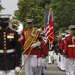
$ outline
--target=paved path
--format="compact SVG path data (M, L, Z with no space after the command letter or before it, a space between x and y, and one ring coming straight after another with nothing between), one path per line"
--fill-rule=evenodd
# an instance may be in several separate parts
M45 71L45 75L66 75L66 73L60 70L59 69L57 65L57 63L53 63L55 64L47 64L47 69Z
M55 64L47 64L47 69L45 71L45 75L66 75L66 73L58 69L57 63L53 63ZM24 73L24 69L21 75L26 75ZM17 75L18 75L18 74L17 73Z

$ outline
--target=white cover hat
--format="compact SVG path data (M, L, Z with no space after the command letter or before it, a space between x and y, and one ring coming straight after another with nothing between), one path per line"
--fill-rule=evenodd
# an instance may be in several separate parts
M69 28L70 30L75 29L75 25L70 25Z
M26 22L33 22L34 19L26 19Z

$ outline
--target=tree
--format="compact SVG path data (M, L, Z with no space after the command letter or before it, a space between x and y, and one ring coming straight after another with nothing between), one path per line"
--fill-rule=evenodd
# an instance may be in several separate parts
M62 29L63 33L64 31L64 30L68 29L68 26L72 24L75 24L75 20L74 22L75 18L75 1L73 0L52 0L49 6L53 8L54 20L54 21L55 34L58 34L59 31L58 31L61 27Z
M25 20L28 18L33 18L34 20L35 27L42 27L43 29L44 21L45 11L49 11L50 6L53 10L53 14L54 20L53 24L54 23L55 34L56 36L58 34L60 29L62 28L62 32L64 32L67 28L68 30L68 26L72 24L75 24L75 20L74 22L75 18L75 0L19 0L18 5L18 10L15 11L15 15L17 18L18 19L23 23L24 27L26 27Z
M19 0L18 5L18 10L15 11L15 15L17 18L18 19L23 23L24 27L26 27L25 20L28 18L33 18L34 19L34 23L35 25L33 26L40 28L38 27L43 27L44 21L43 17L44 19L44 9L38 6L37 1L35 0Z
M3 10L5 8L2 7L1 0L0 1L0 13L2 9Z

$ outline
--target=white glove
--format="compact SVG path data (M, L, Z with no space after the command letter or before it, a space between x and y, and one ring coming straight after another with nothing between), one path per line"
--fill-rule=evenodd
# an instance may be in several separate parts
M39 47L41 45L41 41L40 43L39 41L31 45L31 48Z
M15 70L15 72L20 72L20 67L16 67Z

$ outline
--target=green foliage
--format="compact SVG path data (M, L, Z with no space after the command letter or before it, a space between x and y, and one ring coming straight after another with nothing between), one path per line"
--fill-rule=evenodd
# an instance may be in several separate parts
M72 24L75 24L75 20L74 22L75 16L75 1L73 0L52 0L50 4L50 8L51 6L53 8L53 12L54 16L53 14L54 18L54 22L55 34L56 34L60 31L58 31L61 27L63 32L64 32L64 30L68 29L68 26Z
M72 24L75 24L75 20L74 22L75 18L75 0L19 0L18 5L18 10L15 11L15 15L17 19L19 19L23 24L25 28L26 26L26 22L24 21L28 18L33 18L34 20L34 26L37 27L42 27L43 29L44 21L44 17L46 12L49 11L50 6L53 10L53 16L54 20L53 23L55 31L55 35L56 37L59 33L59 31L62 27L62 32L64 32L67 28L68 30L68 26Z
M23 23L24 27L26 27L26 23L24 23L27 18L33 18L34 20L34 27L39 27L37 28L42 27L43 28L44 21L43 17L44 19L44 9L40 7L39 7L37 3L39 3L35 0L19 0L18 5L19 10L17 10L15 11L15 15L17 18L18 19Z
M1 3L1 0L0 1L0 13L2 9L3 10L4 9Z

